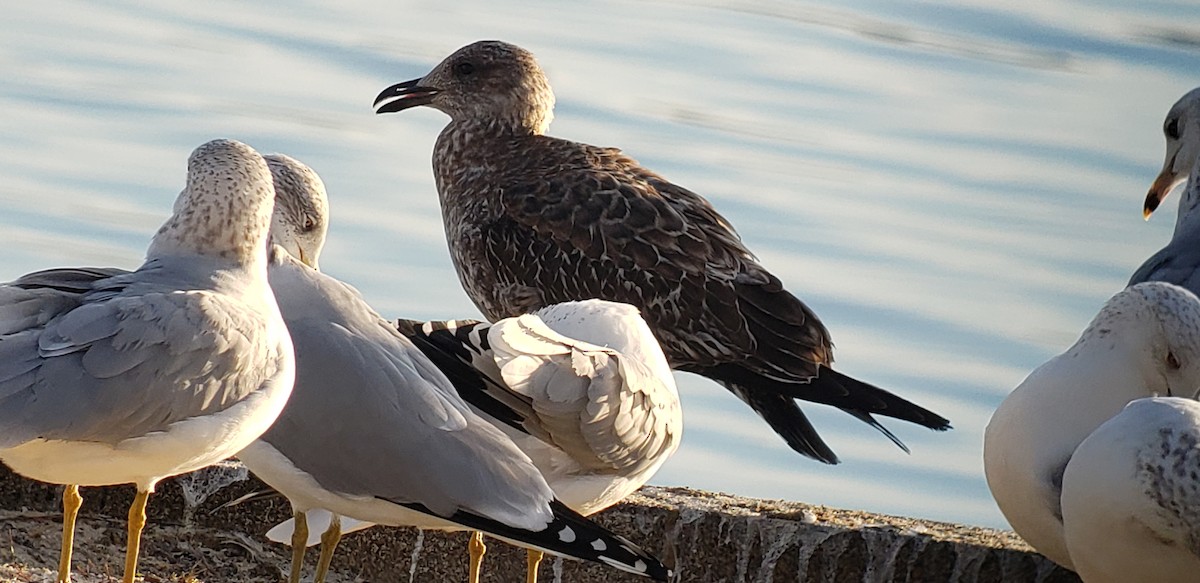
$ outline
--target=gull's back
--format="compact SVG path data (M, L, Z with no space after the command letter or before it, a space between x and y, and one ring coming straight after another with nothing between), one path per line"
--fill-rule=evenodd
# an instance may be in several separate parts
M326 489L345 495L381 498L398 503L417 503L445 517L461 509L537 531L548 521L551 492L533 466L508 438L470 411L447 380L423 354L363 301L354 288L308 268L277 250L269 275L299 356L297 382L292 398L277 422L262 438Z

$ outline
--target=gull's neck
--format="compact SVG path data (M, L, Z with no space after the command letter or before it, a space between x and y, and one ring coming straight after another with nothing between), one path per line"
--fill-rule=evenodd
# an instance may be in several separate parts
M210 257L236 265L265 267L267 238L273 204L272 197L255 192L232 193L226 196L213 198L190 196L186 191L177 202L175 210L155 235L147 251L147 259L185 255ZM231 208L241 207L242 212L230 212Z
M1182 235L1200 234L1200 158L1198 163L1194 166L1184 187L1180 197L1175 229L1173 238L1177 238Z

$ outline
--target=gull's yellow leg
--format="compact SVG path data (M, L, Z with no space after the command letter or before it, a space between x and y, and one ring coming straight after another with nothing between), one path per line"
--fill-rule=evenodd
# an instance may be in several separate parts
M527 583L537 583L538 573L539 567L544 555L542 551L531 549L527 549Z
M62 541L57 583L68 583L70 578L70 566L73 546L74 530L77 515L82 503L82 499L79 493L77 485L66 485L63 492L63 507L64 511Z
M473 531L469 540L468 548L470 557L469 574L469 583L479 583L481 565L483 557L486 552L486 546L483 541L483 537L482 533L478 531Z
M331 520L329 526L321 537L321 551L314 579L314 583L323 583L327 574L336 547L341 537L340 515L331 513Z
M291 541L292 549L292 562L289 583L299 583L300 581L303 564L303 558L306 548L308 536L308 529L306 519L306 512L297 512L294 512L294 530Z
M140 545L140 536L146 523L146 517L145 510L150 492L138 490L128 515L128 532L126 562L123 583L134 583Z

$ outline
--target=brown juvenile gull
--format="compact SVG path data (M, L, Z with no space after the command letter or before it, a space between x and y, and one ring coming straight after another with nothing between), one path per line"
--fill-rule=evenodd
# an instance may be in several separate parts
M189 158L187 186L175 201L174 213L152 239L143 264L136 271L90 268L54 269L30 274L0 287L0 460L22 475L45 482L65 484L63 541L57 581L68 582L75 516L82 502L77 487L135 483L138 492L130 509L124 583L134 580L147 499L160 479L208 466L233 455L266 431L280 413L292 389L295 370L292 343L268 283L266 247L274 193L266 161L250 147L232 140L215 140L198 147Z
M835 406L879 429L902 448L903 444L871 416L879 413L939 430L950 428L947 419L883 390L834 371L830 336L815 314L754 258L728 221L701 196L664 179L614 148L601 148L544 135L551 120L554 98L546 77L531 52L500 41L480 41L456 51L424 77L388 87L374 100L380 114L427 104L452 118L438 138L433 153L434 172L453 262L466 292L490 321L512 317L560 302L598 298L637 306L650 325L674 369L697 373L718 381L753 408L795 451L830 464L838 461L795 402L795 398Z

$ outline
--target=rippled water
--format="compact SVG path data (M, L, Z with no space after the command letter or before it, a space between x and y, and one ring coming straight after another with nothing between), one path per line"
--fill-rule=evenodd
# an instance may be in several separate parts
M478 314L458 286L445 250L428 157L445 116L429 109L375 117L370 101L387 84L419 76L450 51L480 38L502 38L535 51L559 95L554 135L622 148L654 169L711 199L735 224L761 259L818 312L834 334L840 368L950 416L957 430L944 435L892 423L914 452L906 456L866 427L837 411L816 411L815 421L845 462L829 468L793 455L749 410L706 379L681 375L686 419L685 444L654 482L998 526L1004 525L984 486L980 457L981 432L992 409L1031 369L1067 346L1138 264L1170 238L1174 204L1145 224L1140 218L1141 199L1162 161L1161 119L1174 100L1200 82L1200 6L1190 2L1045 1L927 3L762 1L490 2L344 2L333 8L316 2L94 3L48 0L7 8L0 27L0 215L0 280L53 265L136 265L182 184L187 153L208 138L225 136L298 157L318 169L330 189L334 218L322 268L356 285L383 314L423 318L467 317Z

